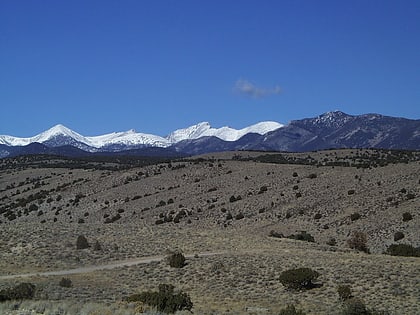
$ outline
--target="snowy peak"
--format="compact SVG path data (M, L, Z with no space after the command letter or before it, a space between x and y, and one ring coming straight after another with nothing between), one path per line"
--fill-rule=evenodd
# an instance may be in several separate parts
M33 137L23 138L16 137L10 136L4 135L6 136L0 136L0 144L5 144L11 146L24 146L36 142L43 143L60 136L68 137L78 141L84 142L84 137L79 134L60 124L59 124Z
M248 133L253 133L264 134L268 132L284 126L276 122L263 122L238 130L228 127L216 128L212 128L208 122L202 122L187 128L177 130L165 137L137 132L133 129L123 132L115 132L103 135L86 137L60 124L53 127L33 137L27 138L21 138L9 136L0 136L0 144L4 144L10 146L24 146L35 142L42 143L50 147L57 147L65 145L71 145L83 150L86 150L91 152L105 150L112 148L116 150L143 147L167 147L184 140L192 140L200 138L213 136L226 141L235 141Z
M29 139L31 139L31 143L33 142L37 142L42 143L60 136L63 136L68 137L80 142L85 142L86 138L79 134L64 126L60 124L58 124L53 127L42 133L32 138Z
M167 140L172 143L176 143L183 140L194 139L196 139L202 137L204 133L210 129L211 127L209 123L207 122L202 122L184 129L179 129L173 132L166 137Z
M283 127L283 125L276 122L268 121L266 122L261 122L239 130L225 126L220 128L212 128L208 122L203 122L185 129L181 129L177 130L169 135L167 139L173 143L179 142L183 140L190 140L197 139L203 137L216 137L225 141L235 141L239 139L245 135L249 133L256 133L262 135L279 128Z

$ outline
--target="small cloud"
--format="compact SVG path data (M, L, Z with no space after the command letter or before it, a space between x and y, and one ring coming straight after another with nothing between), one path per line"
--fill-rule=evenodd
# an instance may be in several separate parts
M272 88L263 88L255 86L252 82L242 79L238 79L240 80L237 80L233 89L235 92L241 94L253 97L254 98L260 98L265 97L271 95L279 94L283 91L282 90L280 86L276 86Z

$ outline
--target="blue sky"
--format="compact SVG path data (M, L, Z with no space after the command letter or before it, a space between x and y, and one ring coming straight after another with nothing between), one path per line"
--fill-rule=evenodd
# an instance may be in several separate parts
M0 4L0 134L31 136L60 123L84 135L93 135L130 129L164 136L174 129L186 127L201 121L208 121L215 127L230 126L238 129L266 119L286 123L291 120L315 116L328 111L338 109L351 114L374 113L420 119L420 1L353 0L349 1L279 1L214 0L204 1L126 1L48 1L2 0Z

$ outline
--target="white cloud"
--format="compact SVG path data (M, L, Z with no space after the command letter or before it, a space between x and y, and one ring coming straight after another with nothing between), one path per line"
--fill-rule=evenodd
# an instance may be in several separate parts
M237 80L233 89L235 92L241 94L253 97L254 98L260 98L271 95L279 94L283 91L282 90L280 86L275 86L272 88L264 88L258 87L251 82L247 80L243 79L238 79L240 80Z

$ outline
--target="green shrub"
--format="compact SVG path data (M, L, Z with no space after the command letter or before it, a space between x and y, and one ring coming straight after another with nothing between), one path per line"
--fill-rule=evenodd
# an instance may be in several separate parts
M185 256L180 252L173 252L175 253L171 253L167 258L170 266L174 268L181 268L185 266Z
M337 288L337 292L339 296L340 300L345 301L351 298L352 298L352 296L351 287L348 285L339 285Z
M369 250L367 246L367 238L366 234L360 231L354 231L351 238L347 240L347 242L350 248L355 249L359 251L363 251L364 252L369 253Z
M280 311L279 315L305 315L306 313L301 310L297 310L294 305L288 305L287 307L281 310Z
M412 220L413 216L412 217L411 213L407 212L404 212L403 215L403 220L404 222Z
M85 236L81 235L79 235L76 242L76 248L79 249L85 249L90 247L90 246Z
M72 287L72 281L68 278L64 278L64 277L60 280L59 285L59 286L63 287L68 288Z
M420 248L416 248L411 245L405 244L393 244L389 246L385 252L387 254L395 256L418 257L420 257Z
M271 230L269 234L270 237L281 238L282 238L285 236L281 233L277 232L273 230Z
M102 250L102 247L98 240L97 239L93 247L93 250L98 251Z
M335 238L330 238L326 243L327 245L332 246L336 246L337 244L337 242Z
M394 241L398 241L404 238L405 236L403 232L397 231L399 232L394 233Z
M233 194L229 199L229 202L233 203L234 202L238 201L242 199L242 198L239 194L236 198Z
M268 190L267 186L263 185L265 186L261 186L259 191L258 194L261 194L268 191Z
M343 311L340 315L371 315L371 313L366 307L363 301L357 298L352 298L345 301L343 307Z
M355 221L359 219L360 219L361 216L360 213L356 212L354 214L353 212L350 216L351 221Z
M310 234L305 231L302 231L298 234L293 234L287 237L287 238L292 239L303 241L311 242L315 242L314 237Z
M316 213L314 217L315 220L318 220L322 218L322 214L320 213Z
M190 296L182 291L178 293L174 293L174 286L167 284L159 284L159 292L153 291L147 291L137 294L132 295L127 298L127 302L137 302L139 301L152 307L155 307L159 312L170 313L174 313L179 310L191 310L193 305Z
M29 211L31 212L36 211L38 210L38 206L35 204L31 204L29 207Z
M35 285L30 283L22 283L12 288L8 288L0 290L0 302L6 301L9 300L16 300L31 299L34 297L35 291Z
M282 284L287 288L296 290L305 289L310 289L314 287L313 280L315 280L319 277L319 273L309 268L298 268L296 269L290 269L282 272L279 279Z
M416 196L412 193L408 193L406 196L408 201L409 200L416 198L414 197Z

